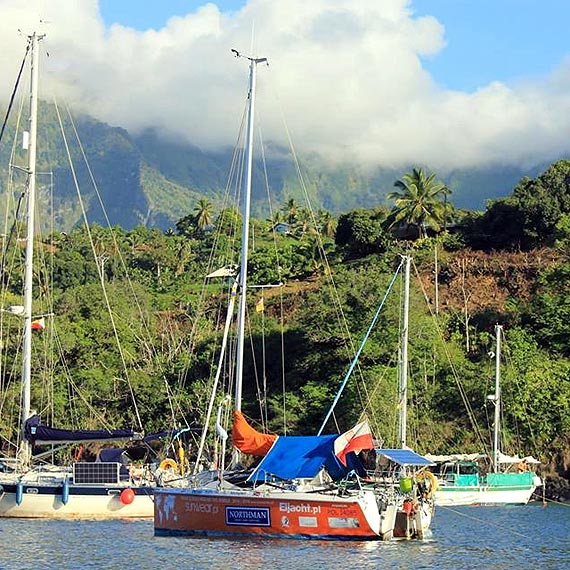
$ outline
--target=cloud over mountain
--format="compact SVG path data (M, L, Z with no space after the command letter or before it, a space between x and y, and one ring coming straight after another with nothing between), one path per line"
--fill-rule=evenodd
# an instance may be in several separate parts
M51 55L42 61L43 70L49 72L49 91L72 101L76 109L86 111L101 120L135 131L152 126L172 137L184 139L207 149L233 144L245 102L248 63L231 57L230 48L269 58L270 68L259 68L259 113L265 141L286 142L285 122L298 151L317 152L332 159L354 159L370 165L396 166L422 163L441 170L493 164L533 164L555 158L568 149L570 126L570 61L562 61L548 78L509 85L495 82L471 92L450 91L437 84L422 65L422 58L435 55L445 47L444 29L434 17L416 17L408 0L271 0L251 0L239 11L224 14L213 4L206 4L191 14L170 19L162 29L139 31L118 25L106 28L101 18L97 0L0 0L2 47L0 54L0 99L7 102L25 47L25 33L37 28L40 19L48 22L41 28L47 35L41 48Z

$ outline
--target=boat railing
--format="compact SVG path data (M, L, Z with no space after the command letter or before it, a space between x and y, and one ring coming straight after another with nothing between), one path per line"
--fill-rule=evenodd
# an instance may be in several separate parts
M488 473L485 477L486 483L487 485L499 487L504 486L520 486L525 487L533 484L534 473L527 471L526 472L516 473L512 472L508 473Z
M21 461L17 458L4 457L0 459L0 473L11 473L17 471L21 465Z

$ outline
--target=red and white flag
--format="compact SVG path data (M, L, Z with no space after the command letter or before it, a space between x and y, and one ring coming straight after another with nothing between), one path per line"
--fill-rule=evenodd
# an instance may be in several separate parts
M31 323L31 329L34 330L43 330L45 327L45 320L42 316L41 318L33 320Z
M336 456L343 465L347 466L346 456L349 452L353 452L357 453L363 450L370 449L374 449L374 443L368 422L365 421L358 424L351 429L339 436L334 443L334 451Z

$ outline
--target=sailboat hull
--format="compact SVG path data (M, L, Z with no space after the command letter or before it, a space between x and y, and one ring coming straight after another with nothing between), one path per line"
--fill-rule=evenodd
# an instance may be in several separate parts
M69 519L111 519L134 518L152 518L154 509L153 497L154 487L96 486L70 485L65 489L63 485L13 484L1 483L0 488L0 518ZM127 501L122 493L128 489L132 489L133 495L129 493Z
M224 491L213 491L201 489L159 489L155 496L155 513L154 518L155 536L253 536L257 537L332 540L385 540L391 538L396 516L396 506L387 506L381 513L373 493L365 491L354 496L342 497L332 495L279 491L263 494L248 490Z
M451 486L445 487L440 487L435 494L435 503L439 506L485 505L503 505L507 504L520 505L524 505L528 503L537 487L534 484L530 486L520 487L500 487L484 486L462 487Z

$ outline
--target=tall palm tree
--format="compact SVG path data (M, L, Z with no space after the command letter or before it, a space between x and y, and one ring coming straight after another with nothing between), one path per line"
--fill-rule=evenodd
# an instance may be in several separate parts
M289 198L286 202L282 208L286 216L286 220L288 224L292 225L297 221L298 211L299 207L297 201L293 198Z
M212 205L210 201L206 198L201 198L197 203L196 207L194 208L196 225L202 231L212 223Z
M418 228L420 238L426 237L428 225L438 232L445 216L445 205L444 201L449 191L444 184L438 181L433 173L428 176L422 169L414 168L412 172L404 175L401 180L396 181L394 185L400 190L388 194L388 199L395 200L395 205L387 219L390 228L402 222Z

